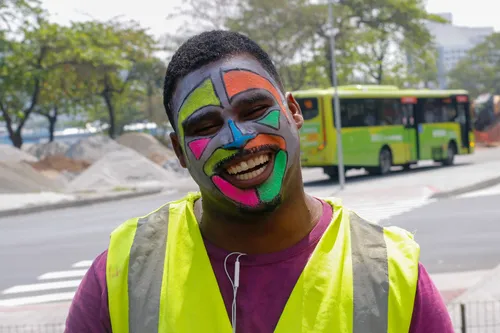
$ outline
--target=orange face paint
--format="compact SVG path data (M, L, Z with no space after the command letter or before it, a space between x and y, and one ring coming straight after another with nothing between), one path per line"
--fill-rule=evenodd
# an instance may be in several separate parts
M265 145L277 145L279 146L281 150L286 150L286 144L284 139L280 136L273 135L267 134L259 134L258 136L251 140L245 145L244 149L250 149L258 147Z
M239 93L252 89L265 89L269 91L273 96L279 104L280 108L287 118L290 121L289 115L286 108L283 104L280 94L275 86L271 82L259 75L249 71L239 70L233 70L224 73L223 78L227 93L230 99Z

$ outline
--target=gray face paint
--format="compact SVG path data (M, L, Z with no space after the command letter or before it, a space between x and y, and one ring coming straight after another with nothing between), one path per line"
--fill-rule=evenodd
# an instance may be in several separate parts
M237 56L204 67L181 80L173 97L173 103L179 138L191 175L204 193L209 193L217 200L229 201L234 205L250 210L279 205L283 189L283 181L299 151L299 141L298 130L286 105L285 98L275 82L256 60L243 56Z

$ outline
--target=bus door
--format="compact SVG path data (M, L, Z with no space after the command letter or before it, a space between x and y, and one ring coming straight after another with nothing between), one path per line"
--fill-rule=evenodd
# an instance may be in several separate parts
M420 157L419 141L418 128L418 124L416 115L416 111L417 97L402 97L401 100L403 116L404 134L404 140L406 148L406 161L411 162L418 161Z
M304 123L300 131L301 159L302 163L306 166L315 165L320 165L324 157L319 154L325 149L326 143L326 134L323 116L324 118L323 102L322 98L314 97L308 98L296 98L297 101L301 109L304 120Z
M460 131L462 146L461 148L465 148L470 153L470 145L469 132L472 131L472 122L469 110L470 106L469 99L467 95L458 95L453 99L457 113L457 117L455 121L460 124Z

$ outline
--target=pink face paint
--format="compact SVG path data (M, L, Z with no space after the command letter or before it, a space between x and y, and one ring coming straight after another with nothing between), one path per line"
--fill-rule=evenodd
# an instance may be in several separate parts
M222 178L218 176L212 177L212 181L223 194L232 200L246 206L251 207L257 207L259 204L259 200L255 189L241 189L237 188Z
M208 144L211 140L210 138L203 138L197 140L191 141L188 145L196 159L199 160L204 151Z

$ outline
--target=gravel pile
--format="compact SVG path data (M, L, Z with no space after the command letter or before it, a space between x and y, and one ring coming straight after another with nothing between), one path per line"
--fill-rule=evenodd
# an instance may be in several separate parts
M180 177L176 173L166 170L135 151L131 149L120 149L120 150L108 153L69 183L69 188L73 190L81 190L106 189L118 187L129 187L156 186L167 187Z
M37 157L39 159L43 159L50 156L65 155L69 148L69 145L62 142L55 141L51 142L38 144L35 144L29 147L26 151L32 155Z
M126 148L108 137L100 135L90 136L92 137L85 138L79 141L70 147L66 153L66 156L72 159L77 160L83 160L92 163L100 159L106 155L106 154L125 149Z

